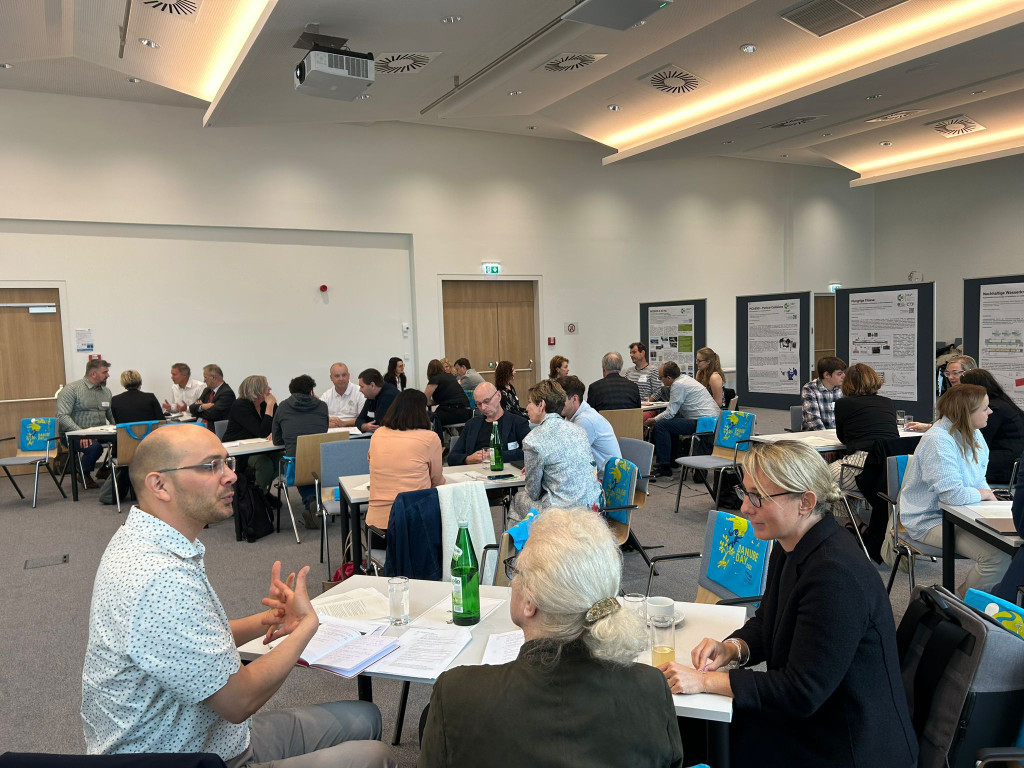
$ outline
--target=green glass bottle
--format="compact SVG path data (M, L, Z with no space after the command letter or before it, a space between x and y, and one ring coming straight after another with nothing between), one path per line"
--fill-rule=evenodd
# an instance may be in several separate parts
M501 446L501 441L498 421L493 423L489 446L490 471L500 471L504 469L504 465Z
M453 623L460 626L476 625L480 620L479 581L479 570L478 561L473 548L467 522L460 522L451 565Z

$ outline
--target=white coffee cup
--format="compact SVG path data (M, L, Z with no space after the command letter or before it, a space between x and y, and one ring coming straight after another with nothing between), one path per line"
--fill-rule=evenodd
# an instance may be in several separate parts
M648 617L661 616L666 616L670 617L674 616L675 610L675 604L672 598L655 596L656 597L648 597L647 602L647 611Z

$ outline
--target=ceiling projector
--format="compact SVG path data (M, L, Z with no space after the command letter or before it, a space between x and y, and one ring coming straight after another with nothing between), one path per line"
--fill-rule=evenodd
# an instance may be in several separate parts
M372 54L347 51L328 50L318 46L310 50L302 61L297 64L294 70L294 90L307 95L351 101L355 100L370 86L374 83L374 60Z

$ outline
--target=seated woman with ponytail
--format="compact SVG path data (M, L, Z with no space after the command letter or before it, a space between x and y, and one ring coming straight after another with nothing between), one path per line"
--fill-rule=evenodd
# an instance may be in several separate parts
M519 766L683 766L683 754L672 698L659 670L632 661L646 647L646 628L636 615L620 608L616 600L621 574L621 554L602 517L585 509L548 509L535 520L522 553L507 568L512 578L510 608L513 621L524 630L525 641L516 660L503 665L460 667L443 673L434 684L418 762L418 767L459 766L515 768Z
M770 444L752 444L743 461L741 514L748 519L758 540L776 540L771 553L764 597L752 619L723 641L706 638L690 653L692 665L672 662L661 667L674 693L717 693L734 698L730 740L730 763L739 766L802 766L911 768L916 765L918 747L901 678L892 609L877 571L850 536L836 523L831 510L841 495L824 460L811 446L793 440ZM765 662L765 672L744 668Z

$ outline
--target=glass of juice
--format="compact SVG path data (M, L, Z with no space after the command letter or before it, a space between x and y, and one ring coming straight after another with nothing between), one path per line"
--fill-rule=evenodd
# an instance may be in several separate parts
M652 666L659 666L668 662L675 661L675 625L674 616L654 615L649 615L651 639Z

